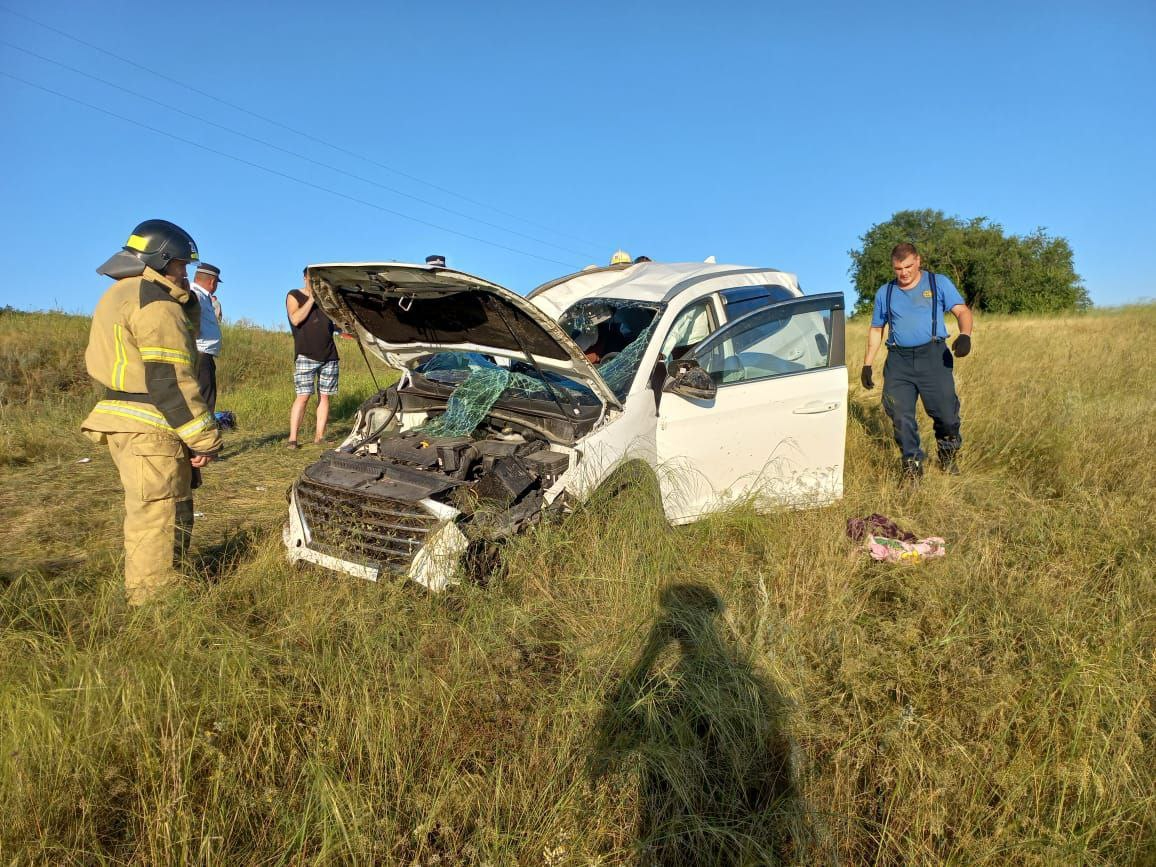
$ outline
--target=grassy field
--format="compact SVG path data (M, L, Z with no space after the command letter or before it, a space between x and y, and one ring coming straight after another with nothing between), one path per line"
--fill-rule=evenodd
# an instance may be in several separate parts
M974 353L956 367L964 414L964 475L950 479L933 471L915 495L897 489L897 457L878 398L857 387L864 324L849 326L852 387L844 501L822 510L758 515L742 508L695 525L669 530L644 487L605 498L509 547L501 574L435 598L400 583L371 584L284 565L279 538L288 484L317 451L282 448L291 393L289 336L233 327L226 329L219 404L241 420L198 494L193 581L161 605L129 613L119 600L120 490L110 459L76 432L94 397L81 363L88 322L64 315L0 312L0 862L70 864L705 864L1156 864L1156 359L1146 340L1156 329L1156 306L1143 306L1065 318L981 318ZM949 542L946 558L903 568L871 562L844 537L846 519L878 512ZM343 341L343 389L335 411L339 429L373 387L355 346Z

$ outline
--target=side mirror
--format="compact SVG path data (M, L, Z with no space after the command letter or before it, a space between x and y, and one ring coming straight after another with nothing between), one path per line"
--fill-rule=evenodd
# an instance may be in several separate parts
M663 391L698 400L713 400L717 393L717 387L707 372L700 367L696 361L690 360L673 360L670 365L669 374L663 386Z

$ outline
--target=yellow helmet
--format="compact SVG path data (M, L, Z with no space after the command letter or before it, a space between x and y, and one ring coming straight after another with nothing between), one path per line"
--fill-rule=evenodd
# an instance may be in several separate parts
M609 265L627 264L631 264L632 260L631 256L625 251L619 248L612 256Z

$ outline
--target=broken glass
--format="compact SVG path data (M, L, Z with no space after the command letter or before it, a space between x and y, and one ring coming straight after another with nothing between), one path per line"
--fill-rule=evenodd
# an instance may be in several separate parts
M552 401L557 400L584 405L596 405L600 402L588 388L568 378L549 372L540 373L526 363L514 361L508 366L501 366L488 356L479 353L443 352L431 356L413 369L432 381L455 386L443 414L421 428L433 436L464 436L472 433L502 397Z
M559 323L572 337L597 330L598 337L587 357L591 358L597 370L619 400L624 400L656 326L662 306L643 302L611 299L590 299L575 303L559 319Z

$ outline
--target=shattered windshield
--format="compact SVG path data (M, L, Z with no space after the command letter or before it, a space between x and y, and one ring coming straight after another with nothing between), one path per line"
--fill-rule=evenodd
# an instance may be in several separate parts
M460 436L472 432L498 402L504 399L525 399L576 406L600 406L601 402L589 387L571 378L549 371L540 371L525 362L492 357L483 353L447 351L431 355L412 369L428 380L454 388L444 413L423 426L425 431L438 436ZM629 301L592 299L576 303L563 314L558 322L575 341L619 400L624 400L657 322L660 305Z
M479 373L497 374L504 384L499 396L536 400L554 401L550 389L561 401L596 406L601 403L590 389L577 381L549 371L538 372L532 365L516 360L497 359L483 353L450 351L433 354L412 369L430 380L448 385L459 385Z
M571 379L549 371L540 372L530 365L520 361L497 360L487 355L471 352L443 352L431 355L414 368L415 372L434 382L454 387L445 412L423 427L427 432L439 436L462 436L473 431L499 400L513 398L592 406L598 406L601 402L589 388Z
M614 299L588 299L577 302L565 311L559 319L559 324L578 345L619 400L623 400L634 378L658 319L661 305Z

